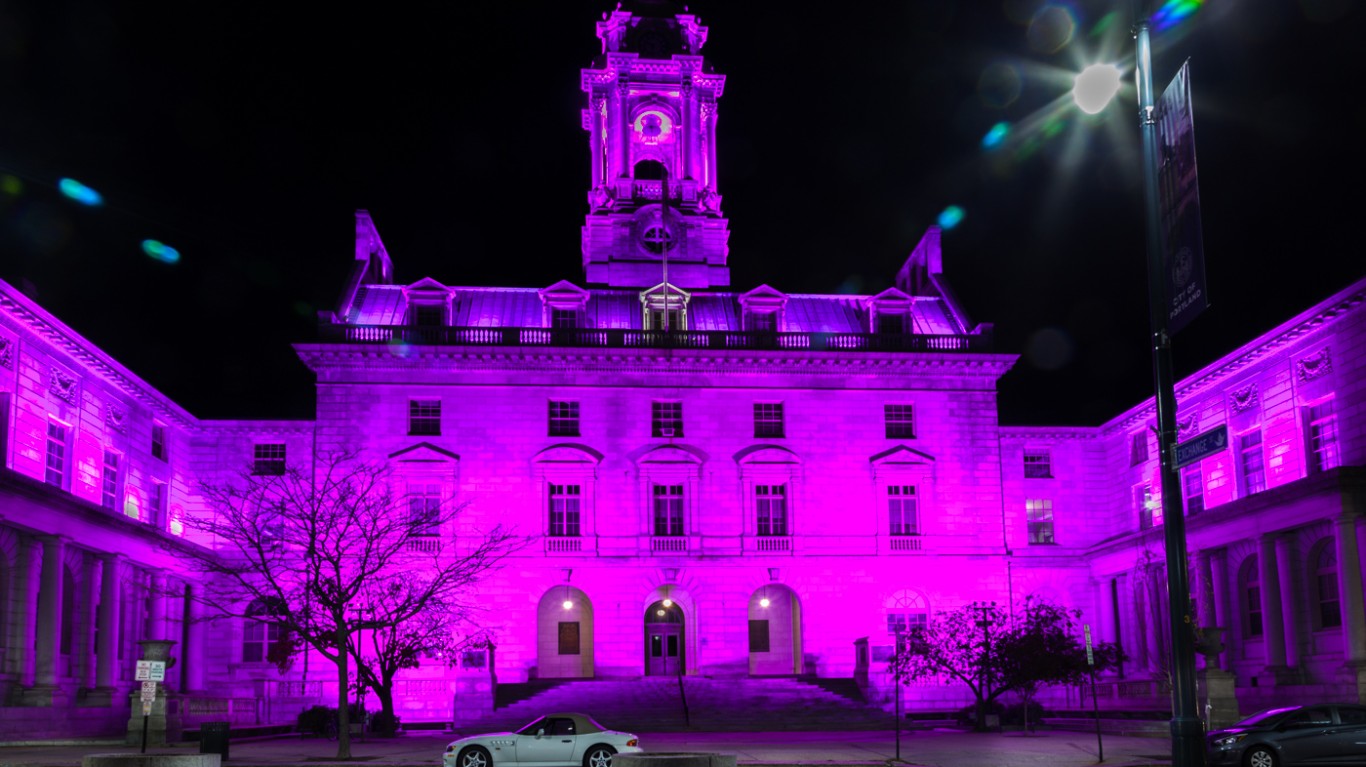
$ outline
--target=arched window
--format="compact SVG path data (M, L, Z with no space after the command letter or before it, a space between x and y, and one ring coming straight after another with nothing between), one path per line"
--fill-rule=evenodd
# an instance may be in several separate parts
M1316 629L1326 629L1340 627L1342 623L1337 575L1337 557L1333 539L1328 538L1318 542L1310 559L1314 575L1312 596L1316 606L1314 613Z
M1240 580L1241 592L1244 604L1244 623L1245 637L1259 637L1263 635L1262 610L1260 600L1260 580L1258 563L1255 555L1249 557L1243 566Z
M268 661L274 654L278 646L286 640L287 634L282 625L269 619L275 612L264 601L256 600L249 608L243 625L242 658L243 663L259 663Z

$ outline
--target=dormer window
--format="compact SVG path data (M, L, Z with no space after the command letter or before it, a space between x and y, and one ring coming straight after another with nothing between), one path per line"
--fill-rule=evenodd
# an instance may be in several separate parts
M662 283L640 294L643 312L642 329L653 331L665 331L672 332L686 330L688 322L687 317L688 305L691 295L675 286Z
M567 281L561 281L539 291L544 311L543 318L544 326L556 330L572 329L588 326L584 320L587 304L590 294L585 290Z
M552 308L550 311L551 327L555 329L570 329L579 327L578 312L576 309L568 308Z
M776 312L767 312L759 313L750 313L746 318L746 331L758 333L776 333L778 329L777 315Z
M897 288L889 288L867 300L868 313L870 324L869 332L880 335L899 335L914 332L914 324L911 317L915 299Z
M905 316L898 314L889 314L881 313L876 315L875 332L880 335L897 335L905 333Z
M740 296L738 300L741 306L743 328L746 332L757 333L778 333L782 328L783 314L787 300L786 295L767 285L761 285L756 288Z
M408 308L406 320L407 324L420 327L441 327L449 324L451 296L447 288L429 277L405 288Z

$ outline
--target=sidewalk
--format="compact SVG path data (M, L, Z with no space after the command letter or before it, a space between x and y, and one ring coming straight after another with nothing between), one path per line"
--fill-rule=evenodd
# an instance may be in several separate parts
M645 752L706 752L736 754L739 763L777 767L781 765L887 765L896 757L896 734L892 731L864 732L696 733L639 734ZM901 732L901 762L928 767L1089 767L1097 763L1095 734L1055 731L1026 736L1018 733L968 733L946 730ZM230 741L228 767L272 767L335 764L336 742L325 740L292 736ZM352 743L353 762L389 767L439 767L441 754L453 735L423 732L386 739L371 738ZM138 753L139 747L92 743L76 745L0 746L0 767L79 767L84 755L99 753ZM1106 735L1103 740L1106 767L1136 767L1142 765L1170 765L1170 743L1165 739ZM199 753L196 747L148 749L148 753Z

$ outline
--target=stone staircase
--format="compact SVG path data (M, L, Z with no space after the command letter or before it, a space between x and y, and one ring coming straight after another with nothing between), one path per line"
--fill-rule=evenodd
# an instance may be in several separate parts
M752 732L818 730L850 731L892 729L892 714L863 702L852 680L818 680L787 677L718 679L684 676L681 695L678 677L648 677L626 680L589 680L569 681L538 689L524 689L499 698L510 699L529 692L530 696L495 709L491 715L458 728L464 733L514 730L544 714L555 712L581 712L593 717L606 727L634 732Z

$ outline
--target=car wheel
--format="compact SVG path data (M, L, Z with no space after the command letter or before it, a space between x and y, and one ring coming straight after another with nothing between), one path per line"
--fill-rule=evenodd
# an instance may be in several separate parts
M1244 762L1247 767L1276 767L1278 761L1275 753L1271 749L1264 746L1255 746L1248 751L1245 757Z
M487 750L478 746L471 746L461 751L457 761L458 767L491 767L492 763L491 756Z
M585 754L584 763L584 767L610 767L615 751L611 747L599 745L592 748Z

